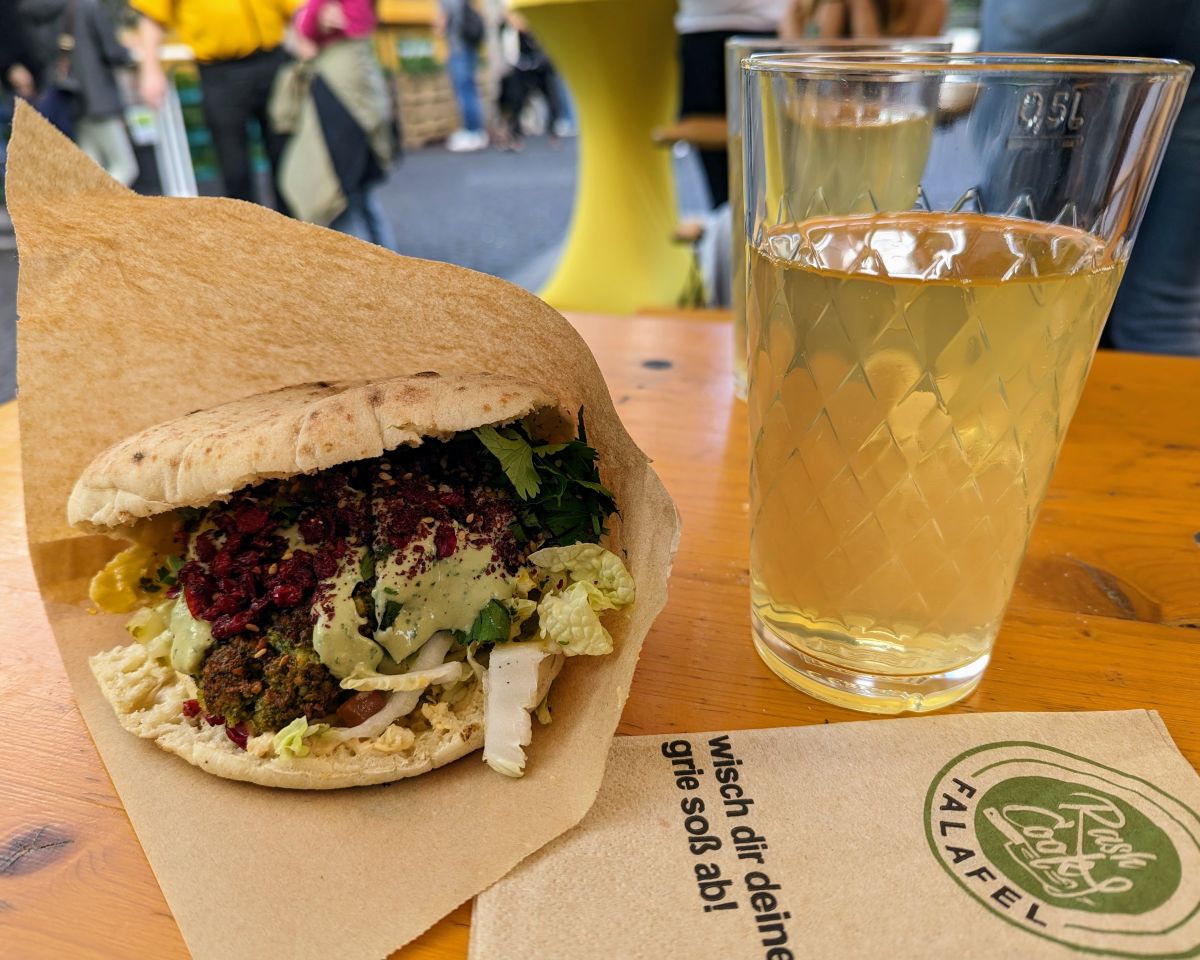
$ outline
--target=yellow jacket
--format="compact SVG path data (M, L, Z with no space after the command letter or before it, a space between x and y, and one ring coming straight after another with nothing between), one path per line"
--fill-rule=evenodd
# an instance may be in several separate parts
M169 29L174 28L181 42L187 44L200 62L241 58L260 50L270 50L280 45L291 17L304 0L130 0L133 9Z

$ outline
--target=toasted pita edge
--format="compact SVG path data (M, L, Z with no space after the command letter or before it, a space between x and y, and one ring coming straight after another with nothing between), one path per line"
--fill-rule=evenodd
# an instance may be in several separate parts
M105 449L84 469L68 501L68 522L86 532L105 533L178 508L206 506L260 481L316 472L342 463L375 457L403 445L417 446L426 438L446 439L461 431L538 416L540 436L558 440L571 436L573 411L540 386L510 376L491 373L444 373L428 371L381 380L307 383L249 396L152 426Z

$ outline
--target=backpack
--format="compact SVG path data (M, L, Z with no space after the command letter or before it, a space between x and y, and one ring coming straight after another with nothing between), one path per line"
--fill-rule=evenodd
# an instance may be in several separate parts
M459 37L466 46L476 49L483 41L485 29L482 17L469 0L464 0L461 10L458 27Z

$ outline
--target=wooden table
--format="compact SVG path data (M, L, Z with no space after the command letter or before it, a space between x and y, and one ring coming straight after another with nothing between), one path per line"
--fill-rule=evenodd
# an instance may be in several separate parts
M1073 425L988 674L977 691L953 710L982 711L1156 708L1192 764L1200 764L1200 380L1200 361L1101 354ZM625 734L755 727L865 719L805 697L772 676L752 652L748 630L746 444L743 408L731 398L728 324L660 315L637 320L581 315L574 320L595 351L624 420L678 502L685 523L668 605L647 639L620 730ZM15 407L0 407L0 595L6 630L0 660L0 955L16 958L172 958L186 956L184 944L76 709L34 585L23 534ZM465 954L471 911L463 906L402 953L405 958L459 958Z
M654 130L651 137L656 144L669 147L678 142L685 142L701 150L725 150L727 143L727 121L724 115L695 114L680 118L677 122Z

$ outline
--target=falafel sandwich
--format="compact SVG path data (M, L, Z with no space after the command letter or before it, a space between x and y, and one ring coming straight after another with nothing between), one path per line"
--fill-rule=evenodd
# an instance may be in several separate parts
M69 522L80 528L133 541L94 577L89 595L103 611L132 614L126 626L136 642L91 657L91 668L123 727L215 775L273 786L317 789L385 782L426 772L482 747L487 765L508 776L522 776L532 732L531 714L549 723L549 686L569 657L611 653L612 640L599 615L634 602L634 582L619 556L602 545L618 506L601 478L582 412L527 381L501 375L423 373L374 382L310 383L248 397L149 428L106 449L82 472L69 501Z

